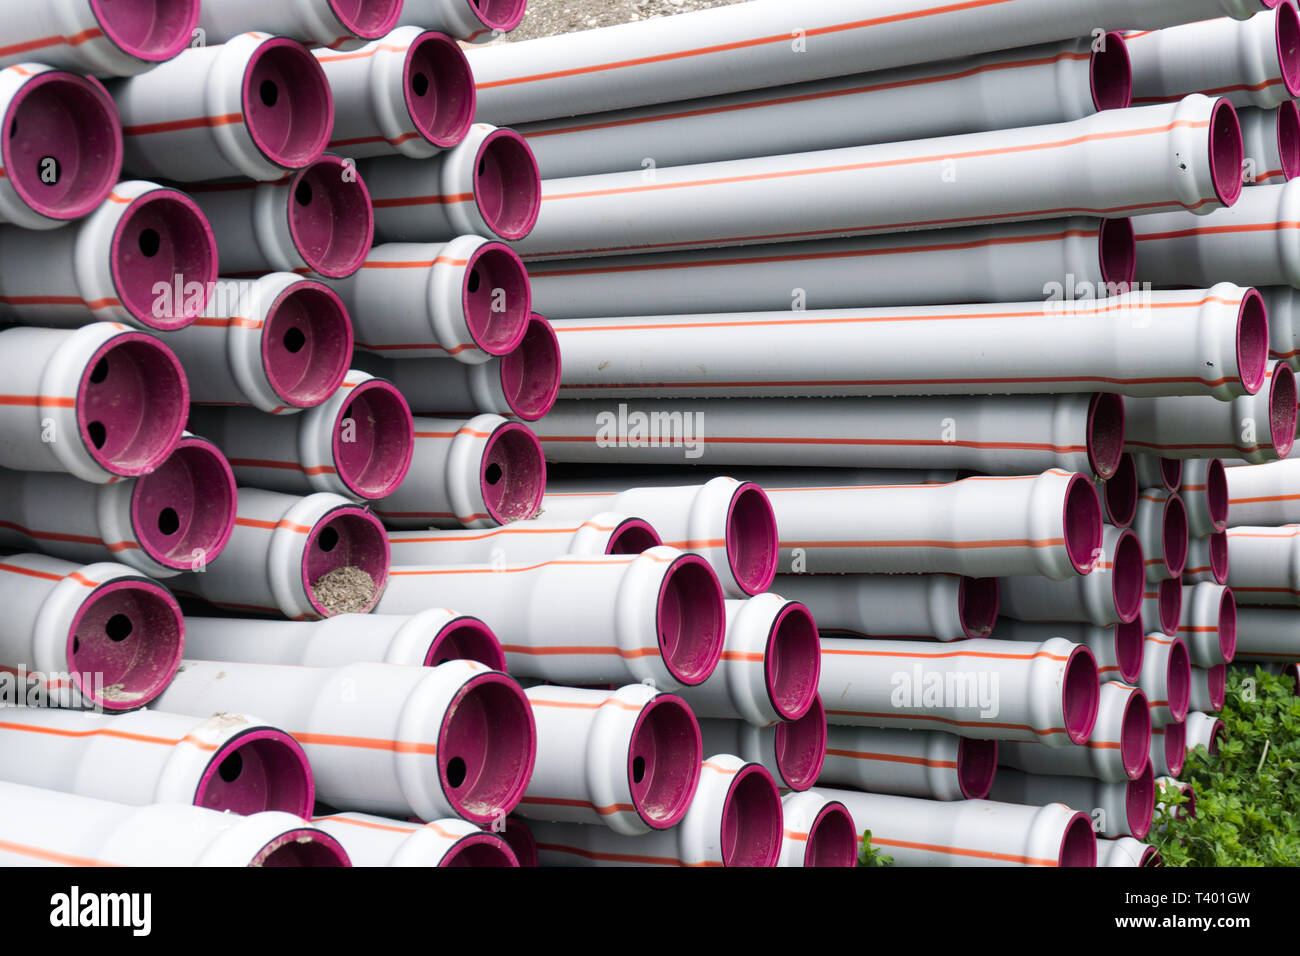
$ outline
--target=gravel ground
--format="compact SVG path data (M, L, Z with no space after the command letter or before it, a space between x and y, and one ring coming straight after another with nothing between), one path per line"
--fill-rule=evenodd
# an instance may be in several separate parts
M572 32L671 15L739 2L741 0L529 0L527 12L521 26L503 38L506 41L515 41Z

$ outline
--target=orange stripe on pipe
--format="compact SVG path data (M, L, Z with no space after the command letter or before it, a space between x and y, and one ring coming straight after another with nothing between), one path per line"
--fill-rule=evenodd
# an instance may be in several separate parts
M232 113L216 116L208 116L123 127L123 136L139 136L203 128L212 128L243 123L245 118L242 113Z

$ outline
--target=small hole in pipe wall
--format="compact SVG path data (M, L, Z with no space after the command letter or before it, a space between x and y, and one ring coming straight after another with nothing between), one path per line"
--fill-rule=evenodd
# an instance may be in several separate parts
M317 546L324 552L330 552L339 544L339 534L337 530L331 527L327 527L322 531L317 540Z
M222 780L228 783L231 783L238 779L243 770L243 765L242 757L239 752L234 752L227 756L221 763L218 768L218 773Z
M485 479L488 484L495 486L503 479L503 470L499 464L493 463L487 467L485 474Z
M161 247L161 236L155 229L145 229L140 234L138 242L141 253L146 257L151 258L157 255Z
M313 191L310 183L303 181L297 187L295 191L295 198L298 203L303 206L307 206L312 202L313 196Z
M302 350L306 343L306 336L300 329L295 328L288 329L283 337L283 344L286 350L291 353L296 353Z
M449 786L453 788L458 788L464 783L467 775L467 765L463 758L457 757L453 757L448 764L446 774L446 780Z
M90 375L90 382L96 384L102 383L107 378L109 367L106 359L100 359L95 366Z
M417 97L423 97L428 93L430 86L429 78L423 73L416 73L412 78L412 89Z
M125 640L133 632L133 625L129 617L124 614L115 614L109 618L105 625L105 632L111 641L118 642Z
M469 293L473 294L477 292L481 285L481 278L477 269L472 269L469 274L466 287Z
M638 756L634 758L632 765L632 778L634 783L640 783L644 779L646 768L646 762L644 757Z
M481 176L485 175L486 171L486 163L485 159L480 159L478 167L478 175Z
M160 513L158 519L158 527L160 532L166 535L170 535L174 534L179 530L180 524L178 513L172 508L166 507Z
M272 80L266 80L261 83L259 93L261 100L266 107L273 107L277 104L279 96L278 86Z
M87 426L87 430L88 436L96 449L102 449L106 441L107 436L106 432L106 428L102 422L96 421L92 421Z

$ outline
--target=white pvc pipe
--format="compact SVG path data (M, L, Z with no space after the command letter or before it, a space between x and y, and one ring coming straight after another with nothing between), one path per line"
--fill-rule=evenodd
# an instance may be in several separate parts
M1060 803L1090 813L1099 833L1109 836L1131 836L1137 839L1144 839L1150 830L1155 811L1155 784L1151 761L1145 758L1140 778L1111 783L1092 780L1076 776L1056 776L1025 773L1017 770L1000 769L991 789L991 799L1034 806L1052 803Z
M122 160L122 135L116 107L101 82L34 62L0 68L0 129L4 131L0 161L0 222L14 223L29 229L53 229L91 213L108 197L120 175Z
M1148 583L1154 584L1167 579L1179 579L1186 565L1189 542L1188 518L1179 493L1159 488L1148 488L1142 492L1133 528L1141 542Z
M332 284L350 310L359 348L392 359L453 358L465 364L481 364L517 349L526 332L532 306L527 272L517 254L504 245L481 237L464 235L444 244L396 243L374 246L351 278Z
M373 241L373 220L368 189L350 161L326 154L272 182L236 181L195 185L188 191L210 221L220 249L222 274L232 277L257 278L273 270L335 279L350 276L362 267Z
M125 5L99 0L44 0L40 4L20 0L5 0L0 13L6 29L0 54L0 66L36 61L80 73L120 76L129 76L149 70L181 53L191 42L200 14L200 0L155 0L149 3Z
M542 866L608 866L775 867L781 855L783 835L782 803L775 783L764 767L728 753L704 759L698 790L678 826L631 837L606 828L569 823L529 822Z
M842 802L862 828L872 830L872 844L893 858L896 866L975 866L1090 867L1096 863L1096 838L1088 815L1056 803L1033 807L980 799L948 802L826 788L818 788L824 796Z
M789 574L777 576L772 585L774 590L809 607L820 630L874 637L931 637L945 642L989 636L999 611L1000 579L950 575L828 575Z
M718 719L701 719L700 726L706 753L721 749L738 754L747 760L764 766L783 790L803 792L815 785L827 754L828 727L824 708L819 695L806 715L794 721L786 721L759 728L745 721Z
M560 386L560 356L558 340L551 325L543 316L533 313L528 320L524 337L513 350L502 356L494 356L479 365L424 358L387 358L363 352L355 353L354 363L357 367L393 382L418 415L457 414L468 415L488 413L513 416L534 424L552 411Z
M634 556L567 556L529 565L405 566L395 567L377 609L380 613L411 614L435 605L453 605L484 620L502 640L510 674L570 685L584 685L652 680L662 689L673 692L704 682L719 664L725 637L724 600L715 575L701 557L661 546Z
M702 684L680 690L680 696L700 718L742 719L758 727L805 717L817 694L820 666L820 644L816 622L806 606L769 592L744 600L726 600L726 632L723 652L717 668Z
M780 859L777 865L783 867L852 867L857 865L858 855L857 830L855 822L843 804L830 800L813 790L800 793L792 792L782 796L783 824L783 835Z
M605 253L642 252L890 232L1015 220L1189 210L1202 213L1233 204L1241 192L1242 141L1234 110L1228 101L1195 94L1176 104L1107 111L1070 122L1008 130L656 169L650 177L642 170L543 181L537 226L515 247L526 256L560 258Z
M1176 776L1182 772L1186 758L1187 752L1185 744L1186 722L1170 723L1163 727L1154 727L1152 732L1151 759L1155 774Z
M1002 766L1035 774L1089 777L1107 783L1126 783L1140 778L1148 767L1151 738L1151 720L1147 698L1140 689L1112 681L1101 684L1097 722L1088 740L1079 747L1053 748L1034 743L1003 742L997 752L997 761Z
M1090 571L1102 539L1101 507L1091 482L1085 476L1052 469L1040 475L1015 478L970 478L942 485L829 487L817 489L767 489L780 533L780 567L783 572L838 573L900 573L935 572L981 576L1040 574L1059 581Z
M1288 100L1273 109L1265 109L1249 107L1238 109L1238 115L1242 129L1245 159L1243 178L1246 185L1269 184L1282 184L1300 175L1300 113L1294 101Z
M185 624L175 599L162 585L119 564L106 562L82 565L36 554L11 555L0 560L0 604L7 610L0 622L0 667L9 691L6 698L39 705L114 711L132 710L151 702L168 685L181 661Z
M476 660L495 670L505 670L505 656L494 633L480 619L440 607L407 616L372 614L345 614L319 621L305 622L224 618L186 617L186 651L195 659L319 667L341 666L367 660L395 664L432 667L453 659Z
M1140 615L1145 578L1142 547L1135 532L1104 525L1102 542L1089 573L1058 582L1038 575L1009 576L1000 580L998 611L1007 617L1025 621L1085 621L1101 626L1134 622Z
M350 866L347 854L333 837L294 814L270 811L244 816L178 803L138 807L7 783L0 785L0 842L0 865L92 867L115 866L176 867L215 866ZM73 905L79 891L74 888L66 905Z
M513 30L520 24L526 12L527 0L404 0L400 18L402 23L413 23L450 34L462 42L473 43L487 42Z
M1104 35L870 73L611 112L526 124L519 128L535 152L543 177L554 178L614 172L645 167L665 167L1048 124L1078 119L1104 109L1122 109L1130 106L1130 77L1124 40L1118 32Z
M59 709L6 707L0 726L0 777L9 782L137 806L159 803L182 803L245 815L271 810L309 817L314 803L314 788L309 764L299 744L286 732L240 714L220 714L203 719L157 711L142 710L111 717Z
M319 800L334 808L431 821L453 815L482 825L505 816L518 804L533 768L536 735L532 715L521 688L510 678L475 661L452 661L431 669L367 662L332 669L189 660L158 702L158 708L200 716L229 711L258 713L293 734L310 760Z
M663 544L657 533L644 519L614 512L596 514L583 522L524 520L486 531L467 530L437 531L398 531L389 533L390 550L396 565L526 564L562 555L633 555Z
M762 489L754 484L720 476L701 484L680 485L675 487L638 487L635 478L619 482L579 479L548 482L546 495L541 499L542 515L548 520L582 520L602 512L617 511L638 515L647 520L670 546L700 554L714 569L728 597L745 598L768 590L776 573L778 529L772 506Z
M202 597L210 603L226 609L306 620L340 613L323 602L316 592L322 578L339 569L352 568L371 578L373 594L357 596L363 612L374 608L388 580L389 552L382 524L369 512L338 495L319 493L301 497L258 489L239 488L235 527L221 556L205 566L175 578L175 589Z
M1187 566L1184 570L1183 583L1188 584L1207 582L1227 584L1229 572L1228 541L1226 530L1190 540Z
M376 503L375 511L390 528L425 529L432 527L486 529L538 516L545 486L546 466L540 445L528 426L488 413L464 420L418 417L413 419L413 448L409 467L402 482Z
M1148 629L1158 629L1167 636L1174 636L1177 632L1183 597L1182 579L1170 578L1155 583L1148 581L1144 595L1142 615L1141 620L1147 622Z
M1211 757L1217 754L1226 731L1224 721L1205 713L1193 711L1189 712L1186 723L1187 731L1186 745L1189 752L1199 746L1204 746Z
M951 647L923 642L823 638L820 691L830 723L842 725L946 730L957 735L1002 740L1039 741L1052 747L1066 747L1089 740L1097 715L1099 688L1097 663L1088 648L1055 637L1036 647L1006 641L975 639Z
M1037 645L1055 637L1088 647L1098 664L1099 677L1104 681L1119 681L1135 685L1140 675L1144 657L1144 636L1141 617L1132 623L1101 627L1081 622L1023 622L1004 617L999 619L991 635L994 640L1014 641Z
M1171 637L1158 633L1153 633L1146 636L1141 672L1137 685L1146 696L1151 712L1151 722L1153 730L1184 722L1190 699L1191 665L1186 643L1182 635Z
M398 24L403 0L292 0L268 3L263 0L204 0L199 25L208 44L224 43L251 29L328 47L355 48L360 40L373 40L383 36Z
M536 308L553 319L586 318L626 314L686 314L698 312L777 311L797 305L818 309L978 302L1020 302L1055 295L1059 301L1116 295L1132 282L1135 252L1131 226L1126 219L1076 218L955 228L938 235L928 231L861 237L766 244L760 249L705 249L603 258L531 262L529 268Z
M987 474L1029 474L1055 467L1110 476L1116 471L1125 438L1125 401L1113 393L1051 396L996 396L794 400L722 399L563 402L534 427L549 458L555 461L662 465L688 463L705 467L770 466L856 467L922 469L938 467L968 469Z
M416 824L362 813L338 813L312 819L315 825L335 838L347 852L354 866L371 867L518 867L520 862L506 841L496 833L485 832L470 822L458 819L442 819L423 824Z
M1122 837L1098 839L1098 867L1157 867L1163 865L1161 855L1155 847L1130 837Z
M236 484L228 462L216 447L206 440L190 436L183 438L169 458L150 474L103 485L90 484L68 475L0 470L0 546L23 550L36 550L79 563L115 560L155 578L167 578L207 563L221 554L232 532L236 515Z
M703 752L699 728L691 709L677 696L661 693L643 684L632 684L613 691L590 690L542 685L525 691L537 726L537 760L516 814L527 819L592 824L629 836L673 828L685 818L700 781Z
M1237 634L1238 641L1234 659L1243 663L1274 662L1292 663L1300 660L1300 612L1290 607L1243 607L1238 609Z
M1249 526L1233 527L1228 530L1229 571L1228 583L1240 604L1300 606L1300 526L1289 524L1278 526Z
M449 36L412 26L401 26L350 53L313 50L330 84L335 108L333 129L328 148L356 158L397 154L423 160L457 144L467 135L473 120L475 93L469 64L459 46Z
M982 799L986 797L997 768L999 752L1008 744L996 741L961 737L942 731L829 726L825 761L818 778L819 785L849 787L866 791L941 800Z
M1184 587L1178 633L1186 642L1190 661L1193 666L1208 668L1231 663L1235 653L1237 608L1233 589L1208 581Z
M1158 30L1126 34L1132 73L1132 97L1134 105L1174 100L1188 93L1201 92L1223 95L1237 106L1275 107L1300 95L1300 18L1294 4L1285 2L1243 21L1225 18L1191 22Z
M520 240L529 235L537 221L540 207L542 186L535 159L524 137L511 130L476 122L458 144L427 159L416 160L403 156L386 156L363 160L358 166L372 186L378 242L442 242L460 235L472 234L508 240Z
M1229 496L1229 524L1233 526L1264 526L1300 523L1300 459L1269 462L1262 465L1229 467L1225 469Z
M479 86L481 119L506 123L695 98L754 88L790 84L862 71L864 49L871 49L870 67L882 70L975 54L989 50L1083 37L1098 29L1156 29L1178 23L1226 15L1243 19L1271 4L1253 0L1159 0L1136 6L1122 0L1099 0L1082 7L1043 0L975 7L893 0L833 0L805 10L777 0L764 0L735 9L723 8L698 11L670 19L622 25L473 51L471 60Z
M329 492L357 501L380 499L396 491L408 474L413 454L413 420L409 407L395 385L351 369L333 394L322 403L298 415L269 415L256 408L218 407L193 409L189 426L210 437L226 452L240 485L299 494Z
M1225 466L1219 458L1196 458L1185 461L1179 492L1187 515L1189 534L1196 539L1224 531L1228 525L1229 507L1229 496Z
M1210 668L1193 666L1189 702L1189 722L1191 713L1215 714L1222 710L1225 702L1226 688L1226 665L1220 664Z
M555 322L563 362L561 398L821 397L1012 393L1053 394L1105 390L1133 396L1212 395L1224 400L1259 391L1267 368L1267 317L1258 293L1228 283L1205 290L1135 292L1095 302L1033 302L1000 304L586 319Z

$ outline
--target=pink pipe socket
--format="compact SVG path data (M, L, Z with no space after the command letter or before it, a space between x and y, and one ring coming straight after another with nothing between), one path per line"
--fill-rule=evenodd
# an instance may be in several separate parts
M257 278L270 271L312 273L325 278L345 278L361 268L374 238L369 192L353 165L335 156L326 155L272 182L235 182L197 185L189 192L211 222L222 253L222 272L229 276Z
M473 78L465 55L450 36L405 25L351 53L336 53L330 50L313 51L332 89L335 107L334 124L329 146L354 158L400 154L414 159L426 159L461 142L470 131L476 102Z
M319 493L301 497L258 489L239 488L235 526L223 555L199 569L177 576L175 587L225 609L307 620L351 612L366 613L375 607L388 581L389 552L382 524L372 514L337 494ZM341 576L346 583L340 588L329 586Z
M1001 579L999 612L1007 617L1028 621L1082 620L1100 626L1133 622L1139 618L1146 575L1142 546L1135 532L1105 525L1101 544L1090 573L1061 581L1055 581L1036 575L1014 576Z
M628 836L673 828L686 816L701 779L702 746L698 723L685 701L671 694L661 694L641 683L610 692L543 685L526 691L538 729L537 760L525 794L515 813L527 819L594 824Z
M433 415L490 413L514 416L537 427L536 423L551 412L560 388L560 356L558 338L547 319L534 313L528 321L524 337L515 349L501 357L492 357L480 364L453 363L434 359L384 358L359 351L353 360L357 367L393 382L418 414Z
M1300 523L1300 499L1292 493L1300 476L1300 460L1286 460L1253 466L1226 467L1230 513L1229 524L1235 526L1274 526Z
M1223 721L1204 713L1190 712L1186 721L1187 735L1186 745L1189 752L1199 747L1205 747L1209 756L1216 756L1227 731Z
M377 40L398 25L403 0L314 0L285 4L267 4L257 0L205 0L199 23L207 43L222 43L234 39L247 30L254 29L312 44L353 50L366 40Z
M1181 613L1183 597L1183 590L1180 579L1171 578L1154 583L1148 581L1143 596L1143 608L1140 620L1144 622L1149 630L1159 629L1165 635L1172 636L1176 634Z
M783 820L783 836L781 857L778 866L791 867L852 867L857 865L858 851L856 824L846 808L840 802L829 800L812 790L801 793L787 793L782 798Z
M1228 523L1230 502L1226 470L1221 459L1191 459L1185 463L1183 480L1179 490L1188 518L1189 532L1195 539L1225 531Z
M377 241L382 242L440 242L468 233L517 242L530 234L539 218L542 188L536 161L523 135L477 122L459 144L426 160L415 161L401 155L363 160L358 169L372 183Z
M663 544L654 528L641 518L611 512L598 514L583 523L533 520L518 521L486 532L472 530L420 532L416 531L390 532L388 542L396 565L463 565L487 563L507 563L526 564L562 555L634 555Z
M1186 741L1186 722L1171 723L1162 728L1152 728L1151 760L1155 773L1176 776L1182 773L1187 754Z
M1237 645L1234 656L1234 662L1245 664L1272 662L1289 664L1300 661L1300 615L1292 607L1264 607L1242 606L1238 608L1237 627Z
M239 714L225 714L202 719L142 709L114 718L111 723L98 716L66 710L21 707L10 709L0 733L0 754L4 755L3 779L9 782L142 806L157 803L189 803L210 809L246 815L267 811L281 811L305 817L313 811L314 787L307 759L298 743L287 733Z
M700 557L661 546L635 556L561 557L537 565L396 566L378 609L381 613L413 613L443 602L479 617L504 637L508 668L513 675L572 685L653 680L659 688L673 692L705 682L719 664L725 640L725 608L716 576Z
M1157 456L1145 453L1131 453L1136 466L1139 485L1143 488L1162 488L1171 492L1178 491L1181 485L1184 463L1182 459ZM1262 376L1267 363L1261 365L1260 372Z
M1111 839L1099 839L1097 844L1098 848L1098 856L1097 867L1156 867L1163 866L1161 854L1156 848L1131 837L1119 837Z
M333 285L350 310L356 330L358 349L391 359L452 358L465 364L480 365L518 350L528 330L531 312L530 284L522 261L508 246L469 234L443 244L390 243L372 248L354 276Z
M1130 453L1124 453L1120 458L1114 474L1109 479L1095 481L1102 506L1104 520L1109 524L1122 529L1129 528L1136 516L1140 492L1135 456Z
M191 43L200 12L200 0L146 0L142 3L122 4L106 0L52 0L38 4L6 3L4 13L6 30L4 47L0 47L0 65L7 66L32 60L80 73L91 73L103 76L129 76L143 72L177 56Z
M116 106L99 81L34 63L0 69L0 199L0 220L32 229L52 229L91 213L108 197L120 175L122 160L122 137Z
M1236 647L1237 609L1233 590L1224 586L1207 582L1185 587L1178 633L1186 641L1190 664L1199 667L1212 667L1232 663Z
M158 702L159 709L196 715L234 710L258 712L295 736L311 762L319 799L326 804L403 818L415 815L426 822L453 815L481 825L503 817L516 807L533 769L536 735L532 714L522 690L512 679L477 662L461 660L428 669L370 662L326 668L189 661ZM342 693L350 701L347 707L336 706Z
M527 426L495 415L479 415L467 421L419 417L413 420L414 443L410 467L404 479L376 504L375 511L389 528L490 528L537 516L546 482L546 467L540 445Z
M770 774L760 764L748 763L735 755L723 754L706 758L695 796L678 826L631 837L606 828L567 823L530 822L542 865L583 866L687 866L772 867L778 864L782 848L783 814L779 792Z
M1210 668L1193 667L1189 703L1189 720L1191 713L1215 714L1222 710L1226 697L1226 665L1220 664Z
M138 76L109 84L122 116L126 168L139 175L189 183L244 175L258 181L276 181L288 170L302 169L317 160L325 149L333 119L333 102L325 74L308 49L293 39L243 31L228 43L187 48L172 60Z
M1150 707L1152 728L1159 728L1181 723L1185 719L1190 699L1191 666L1186 643L1182 636L1167 637L1162 634L1149 634L1145 641L1143 663L1138 685L1146 696Z
M471 43L488 41L513 30L520 24L526 12L527 0L404 0L400 22L417 24L447 33L461 41Z
M335 837L347 852L354 866L425 867L519 867L520 862L515 853L500 835L482 830L467 821L456 819L442 819L421 825L363 813L340 813L313 819L315 825Z
M300 494L329 491L357 502L385 498L401 485L410 469L414 446L413 419L404 398L392 384L357 371L349 371L340 387L323 403L298 415L268 415L257 409L220 407L192 409L190 426L213 438L228 456L240 485Z
M475 660L494 670L505 670L505 655L494 633L480 619L443 608L433 608L411 615L345 614L319 621L277 621L225 618L187 617L186 650L195 659L319 667L345 666L363 659L410 666L434 667L450 660Z
M9 395L0 409L0 466L19 470L64 472L93 483L106 484L120 477L136 477L153 471L171 455L181 438L189 396L184 374L174 354L156 339L114 323L97 323L72 331L13 327L0 333L0 376Z
M0 470L0 544L21 550L37 549L57 557L80 562L118 561L153 577L164 578L201 566L221 555L234 527L236 512L235 479L224 456L209 441L190 436L183 438L169 458L148 475L97 486L71 476Z
M26 324L77 328L95 321L112 321L161 333L190 327L204 309L217 272L217 242L204 214L188 196L153 183L134 181L118 183L111 195L92 214L66 229L37 234L14 227L0 228L0 313Z
M992 799L1038 807L1044 804L1057 803L1090 811L1100 833L1109 836L1130 836L1143 840L1150 830L1155 811L1155 783L1151 760L1145 759L1140 777L1134 779L1108 783L1075 776L1055 776L1025 773L1015 770L1001 770L993 784L991 795Z
M1038 645L1053 637L1063 638L1073 643L1087 646L1096 660L1100 678L1105 681L1119 681L1134 685L1139 677L1144 657L1145 635L1141 616L1132 623L1099 626L1078 622L1023 622L1004 617L999 619L991 635L994 640L1015 641ZM1174 614L1173 628L1177 628L1177 615Z
M762 727L738 720L702 719L700 723L705 752L722 748L764 766L783 790L802 792L812 787L820 775L827 753L828 729L824 707L819 696L806 714L797 720L785 721Z
M179 607L167 588L117 563L106 562L82 565L36 554L6 556L0 563L0 596L8 610L0 627L0 665L16 676L15 685L27 689L26 701L70 708L89 708L114 712L131 710L152 702L170 682L181 661L185 625Z
M813 614L821 631L876 637L928 637L943 641L988 637L998 617L999 579L949 575L820 575L791 574L777 576L772 586L776 592L806 605Z
M1300 606L1300 525L1288 524L1275 527L1255 526L1232 527L1227 531L1229 562L1228 584L1239 603L1246 605Z
M1208 582L1219 584L1227 584L1229 575L1229 558L1228 537L1226 532L1216 532L1190 541L1187 567L1184 569L1183 580L1184 585Z
M866 791L941 800L984 799L996 773L1000 749L1010 745L996 741L961 737L942 731L885 729L880 728L832 726L828 730L826 759L818 779L819 785L849 787Z
M1186 563L1189 541L1187 512L1179 494L1151 487L1140 495L1138 511L1133 527L1142 545L1147 581L1154 583L1162 580L1180 578Z
M1294 101L1287 100L1274 109L1244 108L1237 110L1242 129L1245 156L1243 178L1245 185L1285 183L1300 174L1300 113Z

